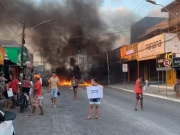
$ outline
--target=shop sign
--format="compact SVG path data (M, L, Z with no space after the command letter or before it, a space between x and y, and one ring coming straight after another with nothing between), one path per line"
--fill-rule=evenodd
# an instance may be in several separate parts
M134 53L134 52L133 48L132 50L128 50L126 53L126 55L129 55Z
M4 65L4 52L5 54L4 48L0 46L0 65Z
M120 58L124 58L124 57L126 54L127 46L126 45L121 47L120 48Z
M173 54L172 52L167 52L169 53L165 53L157 55L156 59L157 63L157 71L168 70L170 70L172 66L172 62Z
M128 72L128 64L124 64L122 65L123 67L123 72Z
M174 68L175 67L180 67L180 57L174 57L173 60L172 64Z
M162 34L157 36L156 36L152 38L139 43L138 44L138 59L139 61L144 60L152 59L156 58L156 55L164 53L164 34Z

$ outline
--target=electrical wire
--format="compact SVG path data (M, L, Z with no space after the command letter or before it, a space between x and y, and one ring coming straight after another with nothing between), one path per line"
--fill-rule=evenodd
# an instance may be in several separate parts
M144 3L144 0L142 0L142 2L136 7L127 15L122 19L123 21L129 16L140 6ZM119 27L119 23L117 26L114 26L110 28L114 28L114 29L118 27Z
M22 24L22 22L20 21L9 12L0 2L0 6L13 18L18 22Z
M131 33L128 31L130 30L125 30L113 31L115 32L108 31L103 33L99 33L86 35L78 35L70 37L72 38L83 38L88 37L86 38L99 35L106 35L113 34L126 33L133 35L142 35L142 33L138 33L132 34L132 32L135 32L139 30L145 30L153 27L146 27L144 28L140 28L132 30ZM35 37L39 38L37 37L44 38L54 38L59 39L57 38L61 39L58 37L49 36L35 35L26 35L26 37ZM155 27L159 28L160 26L160 28L164 26L168 26L166 25L163 25L159 26L152 26Z
M10 26L0 17L0 20L6 25L14 32L16 33L16 31Z
M21 23L20 25L16 32L13 36L10 42L12 42L17 34L18 34L19 29L21 28Z

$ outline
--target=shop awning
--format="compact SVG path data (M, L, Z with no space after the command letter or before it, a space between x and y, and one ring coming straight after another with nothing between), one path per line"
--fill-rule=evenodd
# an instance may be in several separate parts
M5 58L4 59L5 61L9 61L16 65L21 66L21 47L8 47L4 46L5 54Z

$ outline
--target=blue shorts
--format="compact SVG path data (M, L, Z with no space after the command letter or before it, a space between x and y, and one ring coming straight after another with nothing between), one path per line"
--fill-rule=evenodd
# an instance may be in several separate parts
M100 105L100 98L95 98L97 99L90 99L89 102L90 105L95 105L93 104L97 105Z
M57 97L58 90L56 89L51 89L51 97L53 98Z

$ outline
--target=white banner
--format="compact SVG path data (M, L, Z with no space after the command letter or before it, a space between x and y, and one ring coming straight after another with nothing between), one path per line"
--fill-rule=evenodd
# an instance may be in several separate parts
M13 93L12 88L9 88L8 92L7 90L8 97L13 97Z
M138 61L152 59L156 58L156 55L164 53L164 34L163 34L156 36L150 39L143 41L139 43L138 44Z
M87 87L87 93L88 99L101 98L103 98L103 87L101 86L89 86L91 87Z

